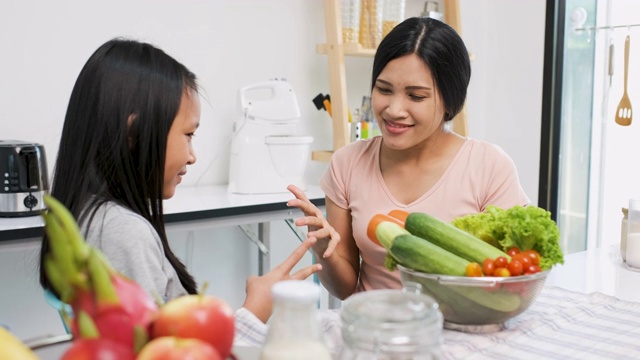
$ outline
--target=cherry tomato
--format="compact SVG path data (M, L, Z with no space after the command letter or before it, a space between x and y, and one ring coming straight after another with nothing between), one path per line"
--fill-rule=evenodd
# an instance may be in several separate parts
M525 275L528 275L537 273L542 271L540 267L537 265L530 265L529 267L525 268Z
M518 276L522 274L524 269L522 263L522 262L517 259L512 259L509 263L507 267L509 271L512 276Z
M523 269L527 269L531 264L532 266L532 261L530 257L527 254L523 253L518 253L520 254L516 254L512 259L512 261L515 260L517 260L521 262L523 266Z
M496 269L499 268L506 268L508 261L506 257L502 256L500 256L494 260L494 265Z
M529 257L530 257L532 265L539 265L540 261L540 256L538 252L532 249L531 250L527 250L522 253L526 255Z
M507 268L503 267L498 267L500 268L496 268L493 274L493 276L502 277L507 277L511 276L511 274Z
M520 252L519 248L515 247L511 247L507 252L508 255L512 257L519 253L521 253Z
M482 270L480 265L476 262L472 262L467 265L466 270L466 276L471 277L478 277L483 276Z
M482 270L485 276L492 276L495 269L494 263L493 259L489 258L486 258L483 262L482 266Z

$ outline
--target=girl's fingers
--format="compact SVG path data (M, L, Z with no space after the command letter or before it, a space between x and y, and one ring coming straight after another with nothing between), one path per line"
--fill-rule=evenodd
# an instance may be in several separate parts
M312 264L314 265L307 266L304 268L291 275L291 279L299 280L303 280L307 278L313 274L321 270L322 270L322 266L319 264Z
M297 264L311 247L315 244L317 240L313 237L309 237L298 246L283 262L274 268L274 271L279 271L284 274L288 274Z

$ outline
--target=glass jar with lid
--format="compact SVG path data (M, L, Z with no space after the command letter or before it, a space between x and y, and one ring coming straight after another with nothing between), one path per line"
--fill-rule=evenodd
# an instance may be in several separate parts
M382 8L383 4L382 0L362 0L360 6L359 37L359 42L363 48L375 49L380 44L381 36Z
M437 303L429 296L416 292L400 290L372 290L356 294L344 301L341 310L342 331L343 347L338 355L338 360L368 360L372 359L417 360L429 360L442 358L441 351L443 318Z
M359 43L359 33L360 25L359 21L360 13L360 0L340 0L342 27L342 39L343 43Z
M382 32L381 36L383 38L397 25L404 20L405 15L405 0L384 0L383 6L382 19Z

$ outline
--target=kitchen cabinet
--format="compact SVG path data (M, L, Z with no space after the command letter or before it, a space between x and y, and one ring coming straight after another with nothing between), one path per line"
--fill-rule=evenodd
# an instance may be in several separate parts
M375 49L363 48L359 43L343 43L342 34L342 20L340 6L340 0L324 0L325 27L327 43L318 44L316 48L317 53L324 54L328 57L330 92L332 113L333 141L331 150L317 151L312 152L312 160L327 162L331 157L333 152L346 145L350 142L349 115L349 108L347 100L347 88L345 72L345 56L374 57ZM442 0L444 7L444 18L445 22L461 33L459 4L459 0ZM453 120L453 131L466 137L467 132L466 109L464 109Z

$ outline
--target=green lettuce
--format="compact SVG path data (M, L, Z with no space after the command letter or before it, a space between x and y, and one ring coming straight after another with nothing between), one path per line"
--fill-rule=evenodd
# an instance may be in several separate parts
M488 206L484 213L472 214L456 218L450 223L454 226L477 237L490 244L506 252L511 248L516 247L522 251L532 249L537 251L541 258L540 267L544 270L550 269L555 264L564 263L563 256L559 241L559 231L557 225L551 218L551 212L535 206L515 206L506 210L495 206Z

